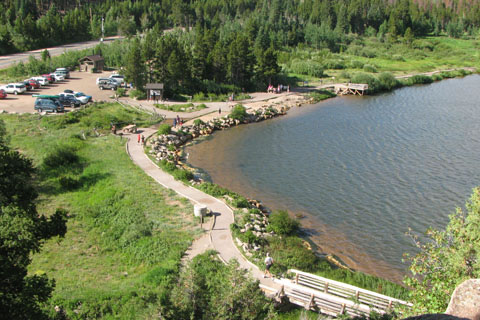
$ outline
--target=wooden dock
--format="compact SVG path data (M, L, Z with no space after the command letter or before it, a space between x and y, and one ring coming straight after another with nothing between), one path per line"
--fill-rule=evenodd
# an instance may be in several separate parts
M342 84L336 84L333 86L334 92L338 95L348 95L350 94L355 95L359 95L363 96L365 94L368 89L368 84L345 83L344 83Z
M383 314L389 311L396 310L401 305L409 307L412 305L407 302L370 291L340 282L292 269L288 271L294 275L293 280L283 278L274 281L282 286L276 296L285 296L293 303L303 307L308 310L311 310L334 317L344 313L350 316L364 316L369 317L372 311Z

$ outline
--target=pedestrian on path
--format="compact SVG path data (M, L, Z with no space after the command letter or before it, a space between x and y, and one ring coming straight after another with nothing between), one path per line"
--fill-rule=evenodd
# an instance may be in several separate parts
M271 258L269 253L266 254L265 262L266 268L265 266L265 271L263 277L264 278L268 277L272 277L272 275L269 270L273 264L273 261L274 263L272 256ZM267 275L268 273L268 276Z
M145 145L145 138L143 134L142 133L141 138L142 145Z
M218 112L220 115L221 113L221 107L219 107Z
M175 117L173 120L173 126L175 129L177 124L177 120Z
M142 135L138 134L137 143L139 144L141 140L141 136Z

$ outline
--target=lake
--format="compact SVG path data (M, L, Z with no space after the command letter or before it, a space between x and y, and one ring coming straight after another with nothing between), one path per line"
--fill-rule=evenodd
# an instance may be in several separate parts
M204 141L187 148L189 164L204 170L213 182L248 197L258 199L272 209L286 209L292 214L303 215L302 224L319 251L334 254L353 268L396 281L401 280L408 266L402 263L402 254L415 252L412 240L405 234L409 227L421 235L429 226L443 228L448 222L448 215L454 213L457 206L463 207L473 188L480 184L480 76L473 75L463 78L446 80L432 84L404 88L376 96L351 96L334 98L320 103L291 109L288 115L259 123L241 126L216 133Z

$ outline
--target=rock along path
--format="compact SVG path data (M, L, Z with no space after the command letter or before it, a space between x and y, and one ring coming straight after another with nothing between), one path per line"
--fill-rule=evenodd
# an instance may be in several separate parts
M128 139L127 144L127 151L133 162L141 168L147 174L160 184L166 188L172 189L178 194L188 199L194 203L206 205L214 214L214 221L213 226L209 232L210 241L210 245L205 241L205 237L203 237L193 243L190 252L191 257L202 252L210 247L217 251L220 258L225 262L235 259L239 262L241 268L249 270L251 275L256 279L258 279L262 285L278 291L281 287L269 278L263 278L263 272L258 267L247 261L234 244L230 230L230 224L234 222L234 218L233 211L223 202L195 188L186 185L179 181L174 180L172 176L162 170L150 160L144 152L143 146L137 143L137 134L125 135ZM155 129L148 128L146 129L139 129L139 133L144 135L146 138L156 133Z

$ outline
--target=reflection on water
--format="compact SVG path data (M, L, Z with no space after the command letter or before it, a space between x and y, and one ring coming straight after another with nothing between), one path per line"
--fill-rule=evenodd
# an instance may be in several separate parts
M447 80L429 85L406 88L378 96L336 98L316 105L292 109L287 116L264 122L235 128L214 134L214 138L188 148L189 163L206 171L214 182L249 197L261 199L268 207L288 209L291 213L305 213L302 223L322 251L336 254L354 268L399 281L407 268L401 262L403 252L415 252L411 242L405 234L409 227L422 234L428 226L444 227L456 207L464 204L474 186L479 185L480 165L477 160L480 156L480 105L479 76L474 75L461 79Z

